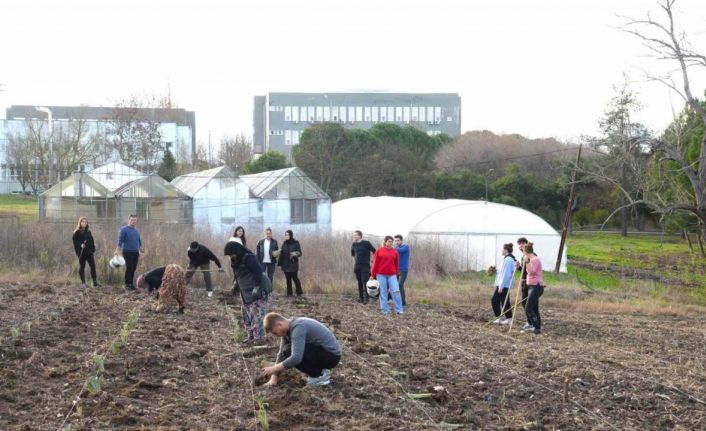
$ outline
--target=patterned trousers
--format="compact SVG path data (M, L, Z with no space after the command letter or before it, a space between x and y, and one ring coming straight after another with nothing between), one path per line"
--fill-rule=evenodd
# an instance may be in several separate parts
M243 306L243 322L248 340L258 340L265 337L265 332L263 322L264 316L267 314L269 306L269 296L267 296Z

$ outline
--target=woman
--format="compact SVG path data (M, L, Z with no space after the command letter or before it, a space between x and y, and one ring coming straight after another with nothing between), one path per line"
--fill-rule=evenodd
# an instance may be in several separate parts
M522 331L537 334L541 334L541 319L539 311L539 299L542 295L544 291L544 285L542 264L540 259L534 252L532 242L528 242L524 247L523 251L525 262L527 269L527 275L528 297L526 305L526 311L530 326Z
M299 265L299 259L302 255L300 243L293 237L293 233L290 229L285 232L285 239L281 247L277 265L282 268L286 278L287 296L292 296L292 280L296 287L296 292L297 296L301 296L303 292L300 281L298 277Z
M241 226L237 226L234 231L233 236L231 240L235 239L235 240L240 242L245 248L246 246L246 241L244 228Z
M161 279L161 286L158 292L158 300L155 308L156 312L168 312L175 301L178 305L178 311L181 315L184 311L186 302L186 284L185 271L180 265L174 264L169 264L164 269L163 275ZM150 279L149 275L145 275L146 280Z
M504 258L499 271L497 271L494 286L494 293L491 301L496 320L492 323L503 325L509 324L512 320L512 309L509 298L509 290L512 286L514 278L515 266L515 258L512 253L513 251L513 243L508 243L503 245L502 254Z
M243 313L243 324L247 334L246 343L262 340L265 336L263 319L269 308L269 292L271 292L271 286L267 277L254 254L237 241L229 241L224 248L224 254L229 256L244 308Z
M72 237L75 252L79 260L79 273L83 288L87 287L85 279L85 264L88 262L93 283L93 287L100 287L97 278L94 254L96 250L94 240L86 217L80 217Z
M396 315L397 314L403 314L403 305L398 281L399 255L397 250L393 246L393 237L386 236L382 246L374 254L370 280L375 279L378 281L380 290L379 299L381 311L385 315L389 314L388 297L388 288L392 295Z

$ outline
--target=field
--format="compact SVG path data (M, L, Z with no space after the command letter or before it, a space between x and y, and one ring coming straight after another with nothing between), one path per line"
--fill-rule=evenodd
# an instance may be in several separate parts
M15 218L24 221L36 221L38 218L38 205L36 196L6 195L0 195L0 220L11 218Z
M449 305L415 303L403 317L382 317L373 305L359 305L346 295L314 295L293 302L275 294L273 308L286 314L316 317L333 328L344 346L342 365L334 370L331 387L308 389L296 372L288 372L277 388L252 387L254 372L275 358L276 341L253 349L235 342L240 314L237 299L221 289L210 301L201 289L191 289L186 314L159 315L152 311L153 300L140 293L127 295L117 288L78 290L75 285L20 282L2 285L0 361L0 429L82 429L267 429L277 430L332 429L390 430L405 429L703 429L706 424L706 370L706 319L694 316L572 311L549 299L544 307L545 335L537 337L488 325L489 312L479 297ZM100 387L91 394L83 387L92 376L100 376Z

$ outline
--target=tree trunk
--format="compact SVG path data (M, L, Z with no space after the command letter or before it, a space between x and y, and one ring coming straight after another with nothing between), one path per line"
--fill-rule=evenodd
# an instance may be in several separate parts
M621 236L623 237L627 237L628 235L628 224L629 210L626 206L621 209ZM623 199L622 205L626 205Z

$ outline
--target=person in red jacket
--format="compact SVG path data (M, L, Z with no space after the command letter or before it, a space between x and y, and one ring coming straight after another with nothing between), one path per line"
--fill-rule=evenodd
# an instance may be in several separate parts
M403 305L398 282L399 256L397 251L393 246L393 238L390 236L386 236L382 247L377 250L374 255L370 279L375 279L378 281L380 290L379 297L380 306L382 313L386 315L390 312L388 304L388 288L392 295L396 315L397 314L403 314Z

